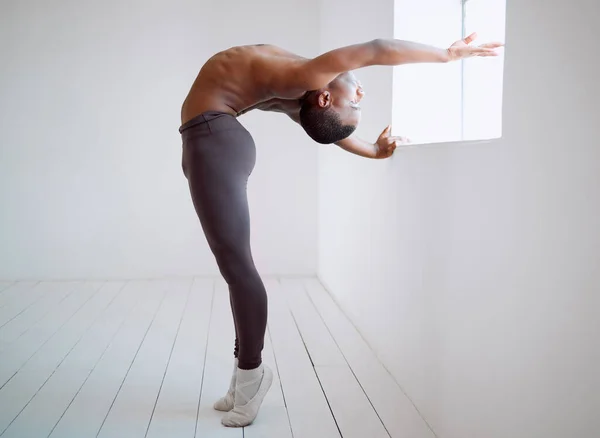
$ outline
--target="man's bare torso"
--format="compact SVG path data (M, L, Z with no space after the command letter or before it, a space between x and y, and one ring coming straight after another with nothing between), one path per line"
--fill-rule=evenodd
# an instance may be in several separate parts
M299 110L299 100L307 90L295 89L278 89L273 85L281 82L274 80L274 75L281 75L299 63L306 62L304 58L273 45L249 45L236 47L217 53L206 62L200 71L182 107L181 119L182 124L205 111L221 111L237 116L254 109L278 110L289 114Z

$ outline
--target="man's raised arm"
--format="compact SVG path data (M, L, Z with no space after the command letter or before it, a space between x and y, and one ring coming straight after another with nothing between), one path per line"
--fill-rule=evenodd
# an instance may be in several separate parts
M504 45L496 42L477 46L469 45L476 39L476 34L472 34L466 38L458 41L447 49L440 48L416 42L394 39L377 39L363 43L351 45L332 50L305 62L298 66L290 80L296 82L292 86L303 88L309 90L319 89L327 85L338 75L345 72L374 65L393 66L405 64L424 63L445 63L475 56L497 56L496 49Z

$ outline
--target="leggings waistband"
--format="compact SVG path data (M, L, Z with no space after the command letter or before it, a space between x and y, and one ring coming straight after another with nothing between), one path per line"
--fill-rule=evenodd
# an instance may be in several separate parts
M212 120L223 117L230 118L238 124L237 118L230 114L225 112L217 111L206 111L194 117L185 123L179 128L179 132L182 133L186 130L195 126L207 123Z

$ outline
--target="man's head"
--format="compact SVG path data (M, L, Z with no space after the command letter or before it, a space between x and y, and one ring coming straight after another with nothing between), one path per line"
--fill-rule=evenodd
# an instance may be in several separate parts
M305 97L300 110L300 123L309 136L316 142L324 144L334 143L350 136L355 130L361 118L360 101L364 95L361 85L352 73L348 72L340 75L324 88L317 90L310 91Z

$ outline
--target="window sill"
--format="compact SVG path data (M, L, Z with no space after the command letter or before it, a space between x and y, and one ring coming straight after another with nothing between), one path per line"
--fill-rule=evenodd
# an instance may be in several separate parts
M405 144L398 147L398 149L417 148L421 148L425 147L430 148L434 148L448 146L452 146L454 147L458 145L465 146L483 145L499 143L497 142L504 137L493 137L495 138L472 140L460 140L438 141L414 141L409 144Z

